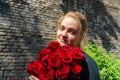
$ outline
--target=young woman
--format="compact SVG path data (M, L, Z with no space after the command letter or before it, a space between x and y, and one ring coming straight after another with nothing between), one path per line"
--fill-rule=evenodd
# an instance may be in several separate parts
M79 46L77 47L82 48L82 45L86 36L87 30L87 23L86 19L84 15L78 12L75 12L71 11L69 12L65 15L61 17L58 23L57 34L57 40L61 46L65 46L69 45L74 46ZM92 58L86 54L84 53L85 54L85 58L86 58L84 62L82 63L82 67L83 69L81 75L81 79L79 80L100 80L99 72L96 64ZM39 79L32 75L29 78L29 80L39 80Z

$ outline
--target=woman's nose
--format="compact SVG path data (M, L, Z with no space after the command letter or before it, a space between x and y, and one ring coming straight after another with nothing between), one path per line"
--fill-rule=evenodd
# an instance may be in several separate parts
M67 31L63 31L62 34L63 37L67 37L68 35L67 36Z

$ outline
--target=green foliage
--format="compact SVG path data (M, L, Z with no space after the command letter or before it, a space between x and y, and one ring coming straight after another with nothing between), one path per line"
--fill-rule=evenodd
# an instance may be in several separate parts
M84 47L84 51L93 58L96 62L97 63L100 74L101 80L120 80L120 59L115 58L115 55L111 52L109 52L105 53L103 48L100 46L93 44L89 44Z

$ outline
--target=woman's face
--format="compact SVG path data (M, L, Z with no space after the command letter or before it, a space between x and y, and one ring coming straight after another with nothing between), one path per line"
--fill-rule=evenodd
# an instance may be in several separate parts
M72 45L73 46L77 46L80 36L80 32L77 21L73 18L71 17L65 17L62 21L59 27L58 26L57 35L57 40L60 44L62 46Z

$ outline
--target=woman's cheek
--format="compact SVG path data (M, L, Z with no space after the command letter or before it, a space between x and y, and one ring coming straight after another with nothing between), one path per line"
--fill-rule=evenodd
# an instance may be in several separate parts
M70 44L73 45L74 45L75 40L74 36L69 36L69 38L68 39Z
M57 34L57 39L58 39L60 35L60 31L58 29Z
M76 46L78 42L78 40L77 36L72 36L70 42L70 44Z

